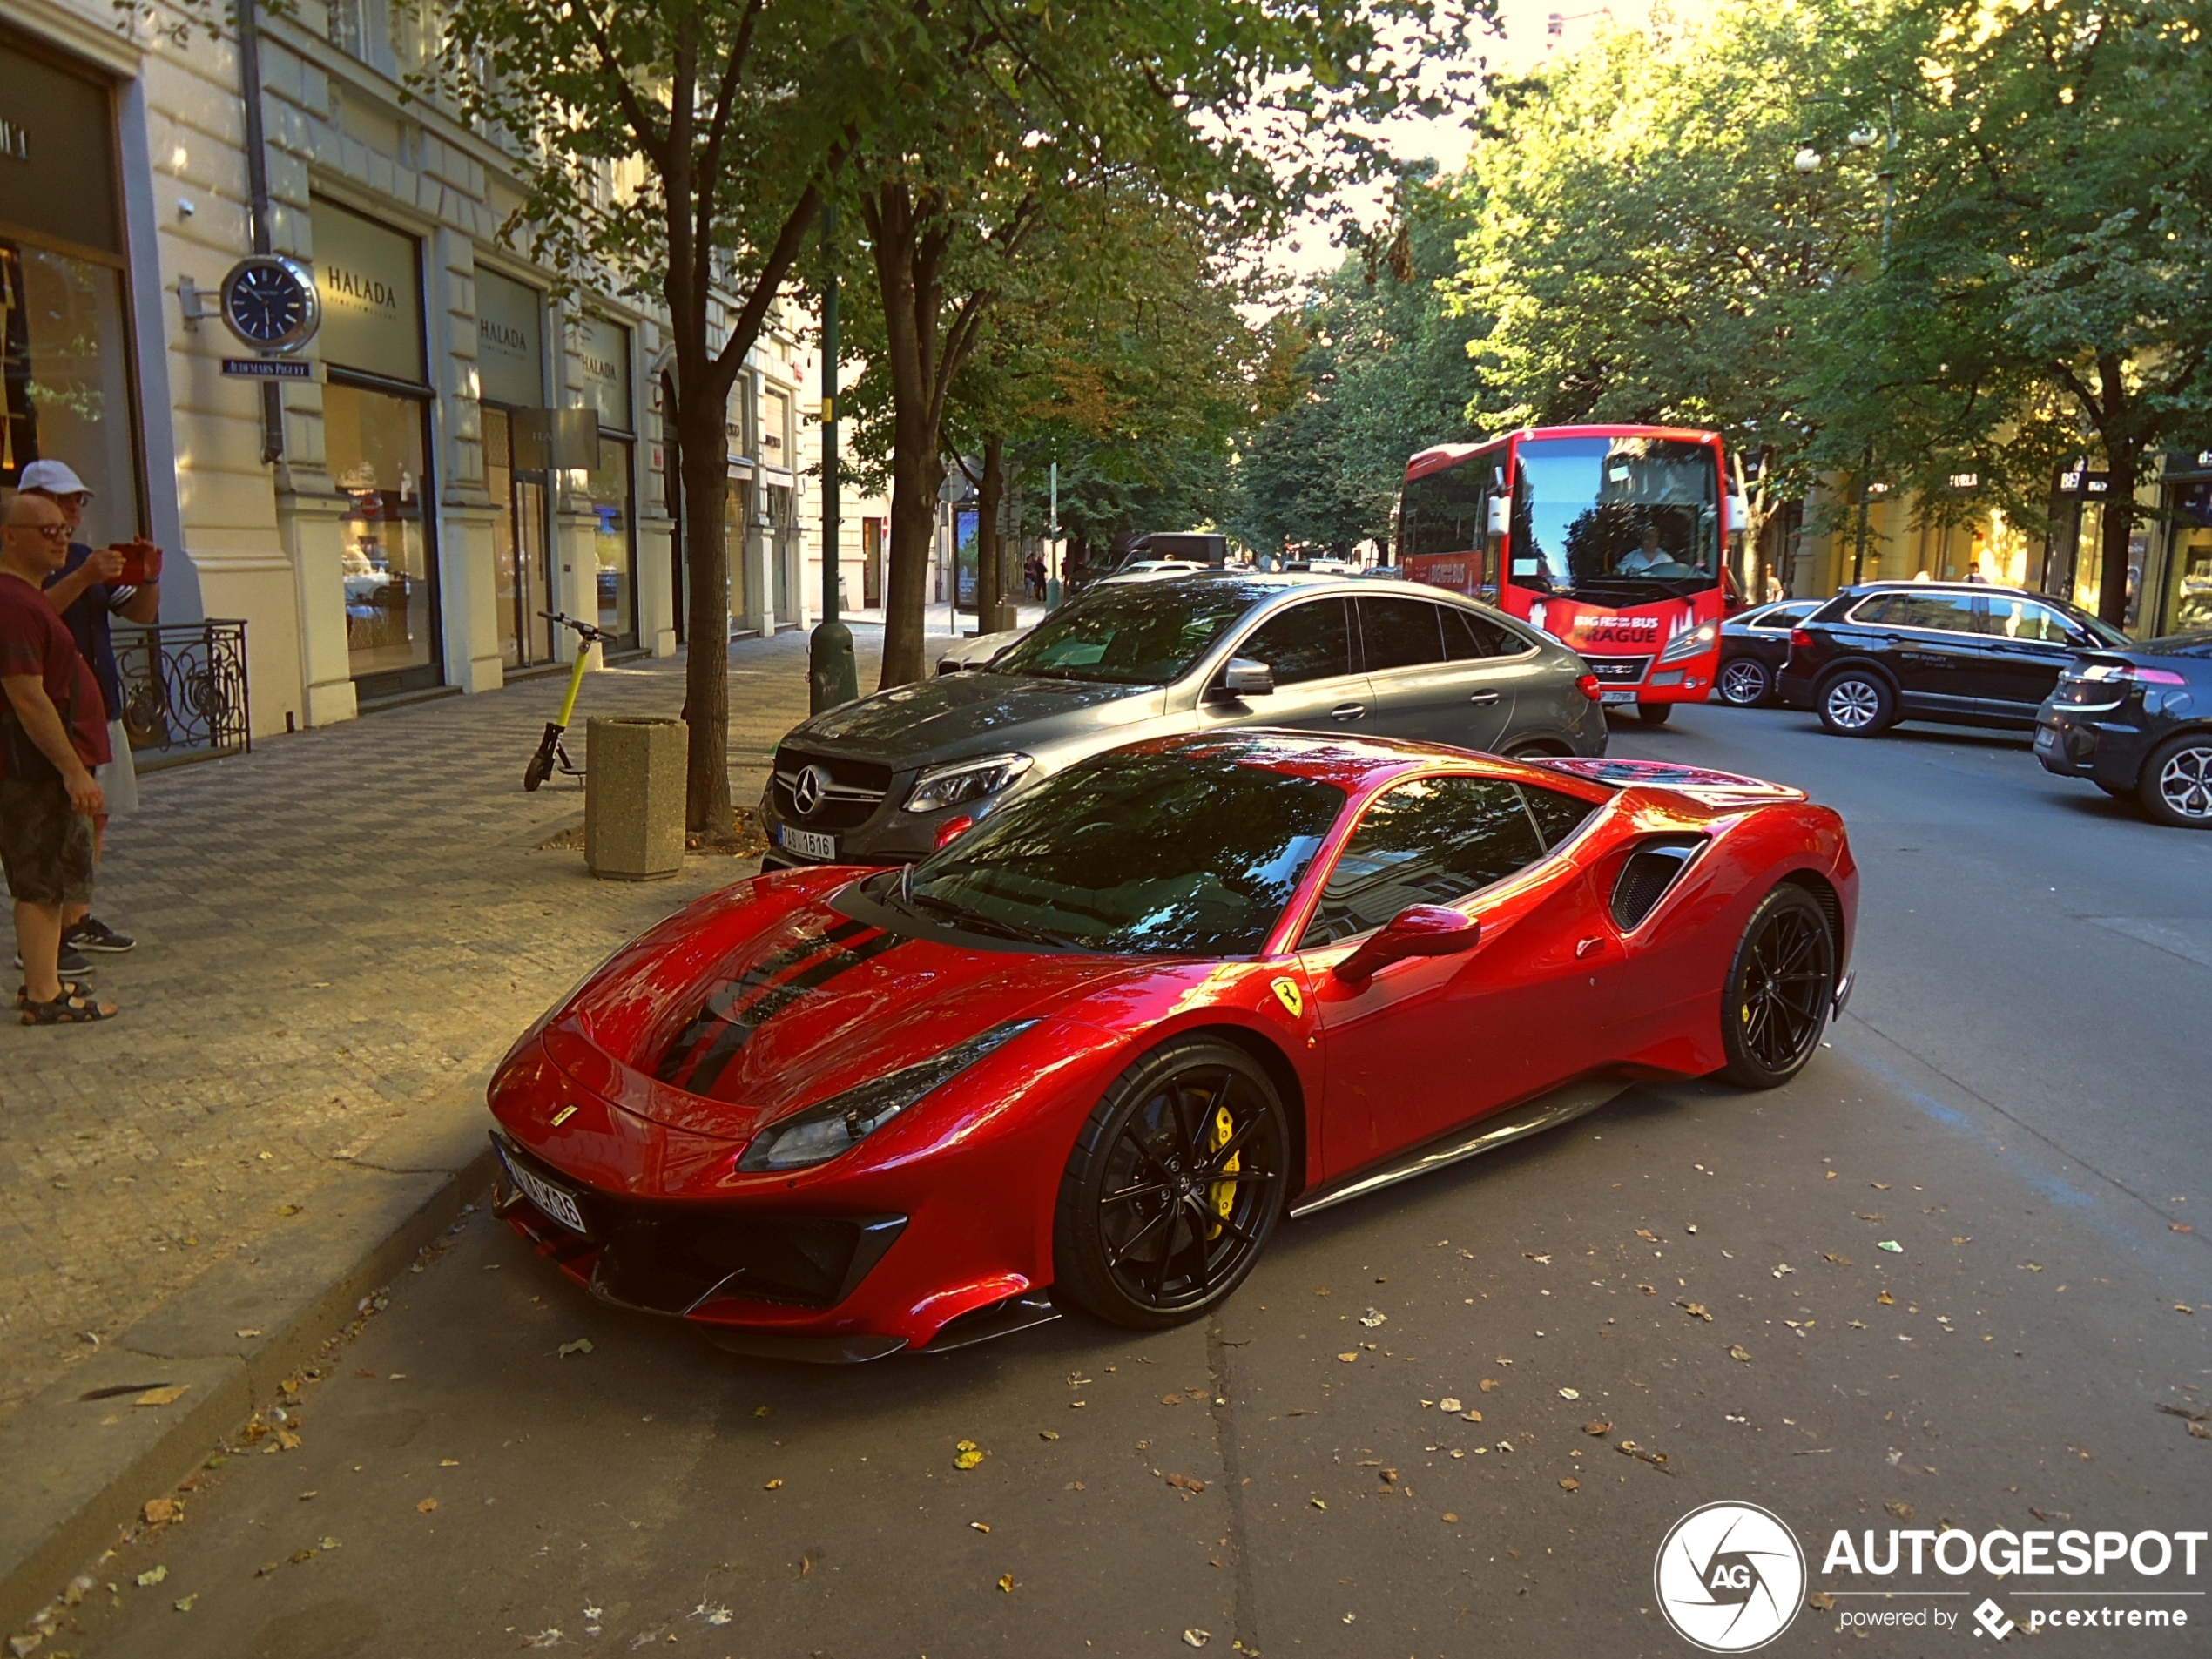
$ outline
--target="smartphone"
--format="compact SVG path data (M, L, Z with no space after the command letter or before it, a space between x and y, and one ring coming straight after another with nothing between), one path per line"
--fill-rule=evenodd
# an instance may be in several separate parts
M162 552L158 547L150 542L138 540L129 543L114 544L113 550L124 555L124 569L115 579L118 585L139 586L158 580L162 565Z

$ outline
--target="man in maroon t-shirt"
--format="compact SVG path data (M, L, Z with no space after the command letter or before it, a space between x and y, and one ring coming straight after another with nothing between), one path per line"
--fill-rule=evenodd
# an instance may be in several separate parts
M15 932L26 979L17 998L26 1024L80 1023L111 1017L117 1008L94 1000L82 983L64 983L57 970L64 906L90 903L93 870L92 819L103 811L102 793L90 770L111 759L105 710L97 681L42 588L67 556L68 527L61 509L39 496L17 494L0 527L0 860L14 904Z

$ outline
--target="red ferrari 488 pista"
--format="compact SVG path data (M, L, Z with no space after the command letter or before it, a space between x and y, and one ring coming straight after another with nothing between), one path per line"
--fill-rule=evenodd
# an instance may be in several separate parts
M1587 1112L1638 1078L1719 1075L1752 1089L1783 1084L1805 1064L1847 993L1857 880L1841 819L1792 788L1656 763L1593 759L1520 763L1419 745L1244 731L1164 740L1101 755L1037 783L919 866L883 871L818 867L759 876L701 900L614 955L518 1041L491 1083L503 1215L567 1273L610 1302L688 1319L739 1352L835 1360L957 1345L1049 1318L1061 1303L1140 1329L1190 1319L1233 1292L1281 1222Z

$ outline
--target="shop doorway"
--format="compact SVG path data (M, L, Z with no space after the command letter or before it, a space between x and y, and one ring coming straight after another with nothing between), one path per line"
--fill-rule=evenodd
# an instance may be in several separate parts
M883 602L884 520L875 517L867 517L862 522L863 573L863 609L880 609Z
M549 493L543 472L516 468L513 463L513 417L509 410L487 405L482 409L488 490L494 506L494 561L496 612L503 665L510 669L526 669L554 661L552 624L539 613L554 609Z

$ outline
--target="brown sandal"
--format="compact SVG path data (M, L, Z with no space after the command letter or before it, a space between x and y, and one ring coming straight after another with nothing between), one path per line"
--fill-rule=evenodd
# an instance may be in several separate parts
M89 979L78 980L64 978L60 981L63 996L91 997L95 991ZM16 1001L19 1010L31 1006L27 986L19 986Z
M114 1017L120 1010L116 1005L98 1003L65 987L62 994L47 1002L24 1001L20 1022L26 1026L69 1024L95 1022Z

